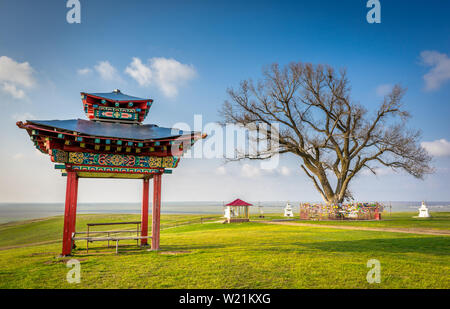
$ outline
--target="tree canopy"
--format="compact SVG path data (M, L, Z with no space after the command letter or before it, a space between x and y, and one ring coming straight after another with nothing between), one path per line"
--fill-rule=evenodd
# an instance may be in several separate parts
M364 169L376 174L378 166L385 166L397 170L403 170L417 178L421 178L432 171L430 164L431 158L419 143L421 131L407 128L406 124L411 115L404 109L403 98L406 90L399 85L395 85L379 104L375 111L369 112L364 105L352 100L350 84L345 70L336 70L328 65L315 65L298 62L281 67L276 63L264 70L260 81L244 80L237 89L228 88L229 99L224 102L221 111L224 122L250 127L255 123L262 123L268 126L275 122L279 124L279 130L269 129L265 131L259 130L259 134L265 134L266 138L277 139L278 146L251 156L247 154L241 154L238 159L266 159L278 153L291 153L299 157L301 167L327 203L339 203L352 196L348 186L353 178Z

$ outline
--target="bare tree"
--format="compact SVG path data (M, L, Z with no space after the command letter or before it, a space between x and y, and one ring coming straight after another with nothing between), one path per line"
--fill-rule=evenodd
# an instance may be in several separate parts
M267 130L262 132L268 139L277 136L279 147L254 156L246 154L240 155L237 159L266 159L277 153L291 153L300 157L301 167L327 203L340 203L351 197L349 187L350 181L365 168L375 174L379 165L386 166L396 170L401 169L418 178L432 172L430 165L431 158L419 144L420 132L416 130L408 130L405 125L409 115L403 108L404 89L396 85L373 112L369 112L364 106L353 101L350 96L350 87L345 70L336 71L330 66L293 63L281 68L276 63L263 71L263 78L256 83L251 80L242 81L238 89L228 89L229 100L225 101L221 111L224 122L250 127L253 122L269 125L274 122L280 123L278 132Z

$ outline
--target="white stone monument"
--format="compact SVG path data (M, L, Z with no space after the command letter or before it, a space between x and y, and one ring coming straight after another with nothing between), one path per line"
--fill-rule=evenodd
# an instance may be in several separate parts
M419 209L419 213L418 217L421 218L426 218L430 217L429 211L424 202L422 202L422 204L420 208Z
M291 205L288 203L287 203L285 208L284 209L284 216L287 217L294 217L294 216Z

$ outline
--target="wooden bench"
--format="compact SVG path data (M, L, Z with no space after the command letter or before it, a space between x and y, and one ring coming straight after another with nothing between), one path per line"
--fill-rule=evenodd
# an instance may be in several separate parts
M227 219L222 223L241 223L247 222L251 221L247 218L229 218L231 219Z
M77 232L73 233L72 238L72 243L78 240L86 240L86 248L87 254L89 251L89 242L104 241L108 241L108 249L110 245L110 241L116 241L116 255L118 252L118 244L120 240L136 240L138 247L140 239L151 239L151 236L140 236L139 234L141 231L140 227L141 221L133 221L131 222L125 222L103 223L91 223L87 224L87 232ZM121 230L91 231L90 228L94 226L101 226L124 225L132 225L136 224L137 228L134 230ZM124 236L110 235L113 234L118 234L121 233L136 233L136 236ZM101 236L100 237L90 236L93 234L107 234L106 238ZM87 235L83 237L77 237L77 235Z

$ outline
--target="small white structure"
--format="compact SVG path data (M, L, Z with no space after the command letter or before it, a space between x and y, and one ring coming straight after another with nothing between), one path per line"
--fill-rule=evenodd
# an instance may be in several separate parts
M426 218L430 217L429 211L424 202L422 202L422 204L420 208L419 209L419 213L418 217L421 218Z
M287 203L285 208L284 209L284 216L287 217L294 217L294 216L291 205L288 203Z
M236 215L234 209L230 206L225 206L224 211L224 218L229 219L234 218L232 217L236 217Z

